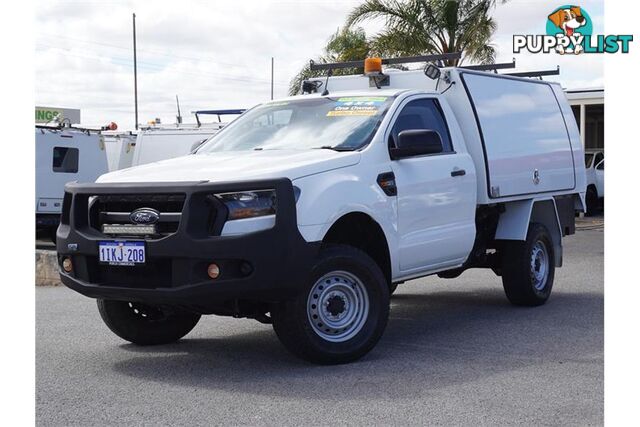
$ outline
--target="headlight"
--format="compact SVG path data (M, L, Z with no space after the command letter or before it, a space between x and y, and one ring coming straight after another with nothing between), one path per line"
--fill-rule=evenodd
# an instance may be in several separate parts
M228 210L228 220L232 220L272 215L276 213L276 195L275 190L259 190L257 191L251 191L232 193L215 194L215 196L224 203Z

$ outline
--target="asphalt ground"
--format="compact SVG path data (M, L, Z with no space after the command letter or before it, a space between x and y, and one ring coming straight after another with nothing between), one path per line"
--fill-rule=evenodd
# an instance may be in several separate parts
M565 239L565 266L557 271L553 294L545 306L534 308L511 307L505 298L499 278L489 271L471 269L453 281L431 277L402 284L392 300L390 320L384 336L374 350L357 363L330 367L310 365L289 355L279 343L271 327L251 320L206 316L186 338L176 344L147 348L127 344L109 331L98 315L95 302L63 287L38 287L36 291L36 413L38 425L303 425L601 425L603 421L603 291L603 228L596 222Z

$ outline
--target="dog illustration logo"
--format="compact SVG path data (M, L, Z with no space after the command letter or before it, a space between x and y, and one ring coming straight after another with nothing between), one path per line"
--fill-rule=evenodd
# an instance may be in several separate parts
M586 25L586 18L582 14L581 8L576 6L572 6L566 9L560 9L548 16L549 20L556 26L563 30L564 34L569 37L572 36L576 29Z
M563 37L575 40L574 36L576 37L591 34L590 28L591 26L588 17L579 6L567 5L557 9L548 16L547 33L550 34L550 25L553 30L552 31L556 37ZM585 50L581 44L574 44L573 48L559 43L555 49L557 53L562 54L569 53L580 54Z

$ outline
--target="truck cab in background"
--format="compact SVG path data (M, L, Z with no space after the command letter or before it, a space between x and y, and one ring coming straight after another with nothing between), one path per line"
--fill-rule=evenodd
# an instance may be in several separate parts
M245 109L227 109L223 110L199 110L193 112L196 119L196 124L154 125L143 127L138 131L135 146L129 166L137 166L182 156L190 154L196 148L218 132L233 120L222 121L222 117L230 116L234 118L242 114ZM215 116L218 121L208 122L203 121L203 116Z
M591 149L593 150L585 150L585 167L587 184L586 199L586 207L585 216L591 216L596 215L603 206L604 202L604 150Z
M465 68L427 66L424 71L384 71L379 59L365 62L365 75L339 76L304 83L306 94L270 101L252 108L197 149L192 155L105 174L93 185L67 184L57 247L62 281L67 286L98 301L98 309L107 326L120 337L136 344L157 344L175 341L187 334L204 314L246 317L270 324L285 347L301 358L317 363L330 364L354 361L371 350L382 335L388 319L391 293L405 281L434 274L453 279L469 268L488 268L501 278L507 299L514 305L533 306L544 305L552 291L555 269L562 266L562 239L575 232L575 212L585 210L586 175L578 129L562 89L558 84Z
M82 128L58 125L52 126L36 125L35 130L36 174L36 229L50 231L50 236L55 236L62 210L65 183L73 181L91 183L101 175L109 171L104 141L99 131L90 130Z

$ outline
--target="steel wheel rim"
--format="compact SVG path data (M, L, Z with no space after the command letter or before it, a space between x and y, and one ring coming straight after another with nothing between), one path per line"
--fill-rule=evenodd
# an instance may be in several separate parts
M369 309L369 298L362 281L352 274L344 271L334 271L326 274L316 281L312 287L307 300L307 309L308 319L315 333L323 339L332 342L344 342L355 336L362 328L367 320Z
M530 267L533 284L536 290L541 291L545 288L549 272L549 255L545 244L541 241L537 241L533 247L531 255Z

